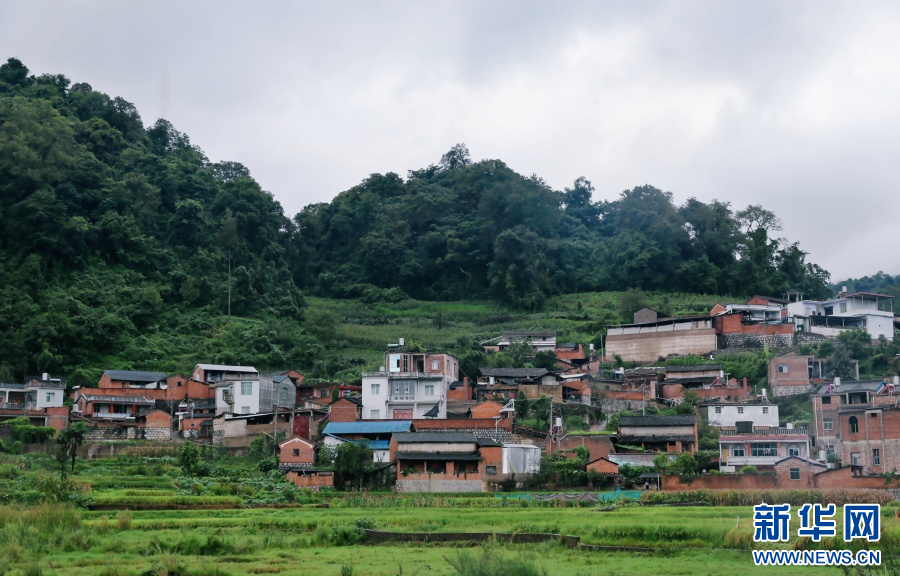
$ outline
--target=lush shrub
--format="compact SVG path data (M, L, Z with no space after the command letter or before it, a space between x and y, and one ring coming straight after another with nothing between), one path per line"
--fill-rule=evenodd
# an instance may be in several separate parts
M719 506L754 506L762 503L773 504L787 503L796 506L808 503L834 504L840 506L850 503L875 503L884 505L892 501L891 495L882 490L872 489L795 490L703 490L690 491L653 491L642 494L640 499L644 504L701 502Z

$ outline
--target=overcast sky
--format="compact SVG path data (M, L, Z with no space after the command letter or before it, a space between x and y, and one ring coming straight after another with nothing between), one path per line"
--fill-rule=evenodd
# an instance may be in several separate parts
M520 173L539 175L558 191L583 175L594 183L596 199L615 199L621 191L645 183L672 192L678 204L690 197L728 201L737 210L758 203L782 217L784 237L799 244L837 280L878 272L900 273L900 257L891 215L900 213L900 2L684 2L450 2L227 2L101 1L55 2L0 0L0 58L18 57L36 74L55 72L136 104L146 125L165 116L213 161L241 161L291 216L308 204L327 201L375 172L405 173L434 163L456 142L466 143L474 159L498 158Z

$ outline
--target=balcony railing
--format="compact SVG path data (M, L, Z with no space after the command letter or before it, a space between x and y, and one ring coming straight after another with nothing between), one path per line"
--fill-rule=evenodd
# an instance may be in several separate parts
M93 417L95 418L111 420L122 420L131 419L135 418L133 414L122 413L94 412Z
M34 402L28 402L24 403L20 402L0 402L0 409L12 410L35 409L37 404Z
M389 400L393 402L401 402L416 401L416 395L412 393L406 394L405 392L401 394L390 394Z
M775 464L775 462L786 457L787 456L728 456L727 462L722 462L722 464L739 466L744 466L751 465L755 466L760 465L765 465L770 466Z

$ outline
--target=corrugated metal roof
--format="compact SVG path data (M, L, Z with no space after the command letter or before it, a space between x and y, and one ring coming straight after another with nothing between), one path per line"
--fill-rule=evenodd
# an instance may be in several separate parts
M114 370L107 370L103 372L112 380L139 382L158 382L166 379L167 375L162 372L140 371Z
M609 454L608 460L619 465L640 466L654 467L653 461L657 454ZM675 455L669 455L669 459L674 459Z
M695 372L718 371L722 369L722 365L716 364L709 365L690 365L668 366L666 368L666 372L676 373L689 372Z
M547 369L543 368L480 368L481 375L489 377L512 378L537 378L550 373Z
M501 337L556 337L556 330L501 330Z
M412 433L399 433L394 435L398 443L468 443L466 442L474 443L478 440L472 432L414 432Z
M91 402L104 402L115 403L138 404L147 404L151 405L155 404L154 400L149 399L141 396L118 396L96 395L83 395L86 401Z
M209 364L198 364L197 367L206 371L210 370L215 371L233 372L254 373L259 373L254 367L242 366L217 365Z
M618 422L619 426L689 426L695 424L695 415L661 416L654 416L621 416Z
M832 383L822 385L816 394L823 395L835 395L849 392L868 391L876 391L882 384L884 380L873 380L871 381L842 382L839 387L834 387Z
M407 432L412 426L412 421L383 420L385 421L351 422L330 422L322 433L334 435L359 434L367 434L390 433Z

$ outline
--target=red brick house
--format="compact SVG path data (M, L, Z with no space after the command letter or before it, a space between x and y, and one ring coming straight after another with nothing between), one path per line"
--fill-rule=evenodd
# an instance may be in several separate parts
M650 451L668 453L688 452L693 454L697 451L698 435L697 420L695 415L681 415L677 416L620 416L618 424L618 433L615 441L617 445L640 446L643 451ZM620 450L616 451L626 452L629 450Z
M352 422L359 421L362 407L359 401L347 397L343 397L330 404L329 422Z

